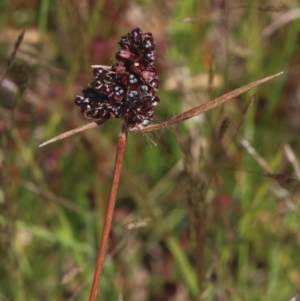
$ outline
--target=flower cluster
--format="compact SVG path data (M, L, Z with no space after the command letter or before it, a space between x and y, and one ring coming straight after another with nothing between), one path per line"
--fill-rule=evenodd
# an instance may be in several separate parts
M120 39L119 44L122 48L115 55L117 63L110 67L92 66L95 78L88 88L82 90L82 96L77 96L75 100L75 104L80 107L81 111L87 118L91 118L97 120L101 119L118 118L122 119L128 127L140 124L146 126L150 123L153 117L154 109L160 101L156 94L158 83L158 78L156 74L156 70L153 65L157 58L155 52L155 48L152 33L144 33L140 28L136 28Z

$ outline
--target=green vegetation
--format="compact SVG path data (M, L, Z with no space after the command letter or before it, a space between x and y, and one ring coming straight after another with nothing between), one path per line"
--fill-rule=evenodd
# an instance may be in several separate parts
M186 0L146 1L115 0L107 1L46 1L2 1L0 7L0 81L5 73L19 35L26 28L25 35L0 89L1 136L0 149L0 300L8 301L67 300L84 300L88 299L113 171L120 121L111 120L99 127L41 148L38 144L59 134L87 123L74 104L74 99L92 79L91 64L111 65L120 37L138 26L145 32L151 31L154 35L158 59L157 66L160 82L158 94L161 100L155 114L155 122L163 121L179 113L253 81L283 71L283 75L246 93L224 105L163 132L150 135L130 135L126 150L109 248L97 300L178 300L287 301L300 292L300 202L300 144L298 136L300 127L300 43L300 15L284 25L277 22L282 18L296 14L299 5L296 1L272 2L272 6L261 5L259 1L207 1ZM226 116L230 119L227 129L219 131Z

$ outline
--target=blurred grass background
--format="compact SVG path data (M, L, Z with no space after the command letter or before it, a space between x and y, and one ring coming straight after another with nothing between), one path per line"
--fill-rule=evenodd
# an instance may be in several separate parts
M182 111L210 100L240 86L281 71L285 72L282 76L255 89L206 114L192 119L178 126L152 136L130 135L126 151L108 254L100 287L99 300L242 300L288 301L300 292L299 156L300 112L300 7L298 1L178 0L153 1L111 0L65 0L59 1L39 0L0 0L0 79L4 76L18 36L26 28L24 39L0 88L1 138L0 154L1 170L0 203L0 300L88 300L105 209L110 189L120 122L114 119L99 127L42 148L38 144L56 135L87 123L73 102L77 94L92 81L91 64L109 65L113 62L119 38L137 26L145 32L151 31L154 35L158 58L157 66L160 79L159 94L161 101L155 115L155 122L163 121Z

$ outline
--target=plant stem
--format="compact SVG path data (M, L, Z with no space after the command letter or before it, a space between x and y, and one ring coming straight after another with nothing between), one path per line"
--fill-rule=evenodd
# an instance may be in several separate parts
M109 235L113 216L116 198L120 176L123 158L125 150L126 143L127 137L127 132L123 130L122 131L118 139L117 152L114 173L110 195L106 213L103 231L99 248L96 266L94 274L93 282L90 294L89 301L95 301L96 299L99 284L103 267Z

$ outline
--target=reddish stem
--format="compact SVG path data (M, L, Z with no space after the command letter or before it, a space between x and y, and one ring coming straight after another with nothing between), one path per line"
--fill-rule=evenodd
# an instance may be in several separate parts
M114 173L110 195L106 213L103 231L99 248L96 266L94 274L93 282L90 294L89 301L95 301L96 299L99 284L104 263L106 252L107 245L111 227L112 220L113 216L117 192L120 176L123 158L125 150L126 142L127 138L127 134L124 130L120 135L118 140L117 151L115 166Z

